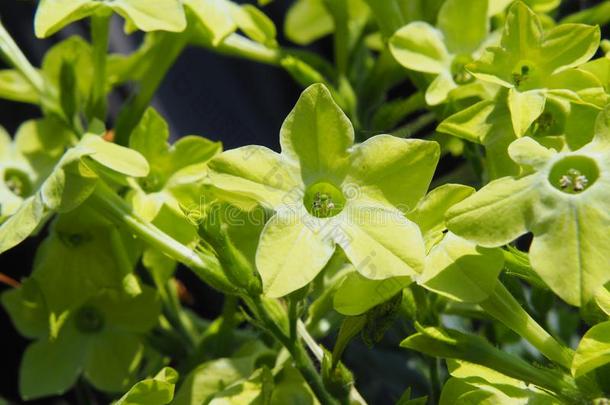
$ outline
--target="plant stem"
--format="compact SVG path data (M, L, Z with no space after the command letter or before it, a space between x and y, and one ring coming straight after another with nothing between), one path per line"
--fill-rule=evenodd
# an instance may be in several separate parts
M273 336L288 350L292 357L296 367L299 371L316 396L319 402L323 405L336 405L337 401L326 391L320 375L314 367L310 358L299 339L297 339L293 342L278 326L268 313L260 297L249 297L244 300L250 305L252 310L256 313L260 320Z
M416 134L424 128L433 123L436 119L436 114L433 112L429 112L419 116L412 121L402 126L391 132L392 135L403 138L408 138Z
M90 97L87 114L89 118L97 118L101 120L105 120L106 112L106 99L105 95L106 87L106 63L109 40L109 25L111 14L106 15L93 15L91 18L91 37L93 49L93 61L94 73Z
M177 33L161 32L157 34L161 37L154 46L147 61L148 65L147 69L139 83L139 91L132 99L123 106L118 118L115 130L115 142L121 145L127 145L132 131L138 123L149 105L154 95L167 73L187 44L188 40L188 35Z
M7 63L17 69L21 74L32 86L36 90L38 94L42 96L44 89L44 81L40 73L32 66L13 39L0 22L0 54Z
M259 43L253 41L239 34L234 33L225 38L222 43L215 47L207 43L200 43L200 45L212 50L226 55L235 56L262 63L275 66L279 66L283 55L280 50L267 47Z
M572 363L573 351L563 346L547 332L523 309L519 303L510 293L503 284L499 282L492 295L479 304L486 312L501 322L524 338L540 351L544 356L569 370Z

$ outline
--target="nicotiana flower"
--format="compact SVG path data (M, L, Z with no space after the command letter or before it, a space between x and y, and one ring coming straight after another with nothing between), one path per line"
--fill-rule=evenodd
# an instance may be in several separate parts
M518 1L510 9L507 16L500 47L489 47L479 60L466 66L467 70L479 79L500 85L508 89L507 99L514 131L518 137L523 136L529 127L543 112L547 96L560 97L576 102L597 102L599 98L606 99L602 86L592 73L576 69L588 61L597 51L600 40L600 31L598 27L581 24L560 24L545 32L537 15L522 2Z
M248 146L224 152L210 161L210 183L228 195L243 195L254 199L276 212L262 230L256 256L256 266L261 275L265 293L270 296L283 296L308 284L323 269L338 245L362 275L372 279L383 279L396 276L414 276L422 270L425 254L424 242L419 227L404 216L404 212L415 206L427 190L439 157L439 146L435 142L413 139L406 140L386 135L375 136L360 144L354 145L354 130L349 120L333 100L328 90L323 85L317 84L306 89L284 123L280 132L281 155L261 146Z
M426 90L425 98L428 105L436 105L445 102L452 91L461 86L469 86L472 91L465 91L463 96L471 96L473 91L487 93L493 89L486 90L464 67L479 56L485 48L497 42L496 35L489 36L489 17L498 10L488 6L488 0L448 0L443 3L438 15L437 28L423 21L417 21L410 23L397 31L390 40L389 44L392 54L400 64L409 69L434 75L435 77Z
M598 291L610 278L607 266L607 259L610 255L610 213L610 110L606 109L598 117L593 140L579 149L556 151L544 147L528 136L510 144L509 151L512 158L523 167L525 175L518 177L505 177L491 182L471 197L456 205L448 211L448 226L451 231L482 246L501 246L528 232L532 232L534 237L529 252L531 265L553 291L568 303L578 306L588 304Z
M144 350L142 335L147 332L156 324L160 311L160 303L153 288L145 287L140 294L134 297L112 289L102 289L69 314L56 337L48 338L44 297L38 288L35 280L26 280L22 288L13 290L3 295L2 302L9 312L17 328L26 336L37 339L25 351L20 370L20 390L22 398L31 399L64 393L75 384L81 374L97 389L110 392L119 392L126 389L132 383L140 365Z

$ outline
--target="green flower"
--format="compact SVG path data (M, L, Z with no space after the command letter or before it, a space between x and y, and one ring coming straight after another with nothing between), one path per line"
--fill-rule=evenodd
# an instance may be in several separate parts
M72 22L97 14L116 12L128 21L128 23L144 31L154 31L159 30L180 32L186 28L186 19L182 5L179 0L114 0L110 1L102 0L41 0L37 9L34 24L36 36L40 38L48 37Z
M39 339L28 347L22 360L19 386L22 398L26 400L64 393L75 384L81 374L97 389L110 392L121 392L128 388L137 373L144 350L142 335L147 332L156 324L160 311L160 304L153 289L145 288L135 297L127 296L116 290L101 290L69 314L55 339L50 339L45 329L45 310L44 297L40 291L35 280L28 280L21 289L10 291L1 298L19 330L27 332L27 336Z
M465 66L479 56L484 49L496 42L497 38L489 37L489 11L496 11L488 8L488 0L447 0L439 11L437 24L436 28L423 21L415 21L398 30L391 38L389 44L392 54L399 63L409 69L434 75L434 79L427 88L425 96L428 105L436 105L445 102L452 91L461 86L468 86L484 94L489 93L480 83L475 83L474 77L466 70ZM464 92L464 96L472 96L471 92Z
M385 135L378 135L354 146L354 131L351 123L335 103L327 89L319 84L306 89L284 123L280 133L281 155L261 146L248 146L225 152L210 161L210 182L226 194L247 196L274 210L275 214L267 223L261 234L256 256L256 264L262 278L264 292L271 297L283 296L308 284L323 268L339 246L362 275L372 279L384 279L396 276L413 276L422 271L425 253L424 242L419 228L404 216L405 212L414 207L427 190L439 157L438 143L414 139L407 140Z
M482 246L501 246L528 232L532 232L534 236L529 252L530 261L533 268L556 294L570 304L578 306L587 304L596 294L598 289L610 279L610 274L607 269L607 259L610 255L610 237L607 231L610 221L610 110L607 109L598 116L594 139L580 149L556 151L544 147L528 136L510 144L509 152L513 160L521 165L526 175L519 177L505 177L491 182L474 195L448 210L448 226L451 231Z
M522 137L532 123L542 114L547 96L558 97L581 103L590 102L603 104L606 97L600 84L594 75L576 68L588 61L598 49L600 40L600 31L598 27L581 24L561 24L545 32L538 16L523 3L519 1L510 8L505 24L500 47L488 48L481 58L466 67L477 78L508 88L508 105L514 130L518 137Z
M27 121L19 127L14 140L0 127L0 222L15 213L25 199L35 193L41 182L50 172L53 166L61 156L68 134L55 121L48 119Z

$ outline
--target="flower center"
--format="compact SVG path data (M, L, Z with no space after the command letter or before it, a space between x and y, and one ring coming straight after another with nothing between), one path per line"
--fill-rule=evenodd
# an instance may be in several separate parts
M551 170L549 177L550 183L556 188L568 194L578 194L584 191L593 185L599 176L599 170L595 161L585 156L570 156L556 162Z
M533 68L531 63L527 61L522 61L516 66L512 73L513 84L518 88L522 84L530 78L533 72Z
M4 176L4 182L11 192L20 197L24 197L30 194L32 186L27 174L20 170L12 168L10 168L5 171Z
M102 330L104 326L105 322L103 315L96 307L90 305L86 305L80 308L79 308L75 315L75 319L76 327L80 332L89 334L96 333Z
M472 82L475 78L467 71L465 66L469 63L472 62L472 58L468 55L460 55L455 57L452 63L451 67L451 71L453 79L457 84L466 84Z
M346 199L340 189L330 183L324 182L319 182L310 186L306 189L303 202L308 212L314 216L321 218L325 218L334 216L341 212L345 204Z

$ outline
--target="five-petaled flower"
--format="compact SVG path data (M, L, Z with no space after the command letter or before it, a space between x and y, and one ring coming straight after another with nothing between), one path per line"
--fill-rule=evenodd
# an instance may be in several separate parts
M265 294L276 297L286 295L306 285L319 274L339 246L361 274L369 279L384 279L397 276L413 276L422 271L425 254L424 242L419 228L403 214L414 207L427 190L439 158L438 143L416 139L402 139L388 135L378 135L354 146L354 130L350 121L335 103L324 85L317 84L306 89L284 123L280 132L281 154L261 146L248 146L224 152L210 161L210 183L227 195L240 195L254 199L275 212L262 231L256 257L256 266L262 278Z

